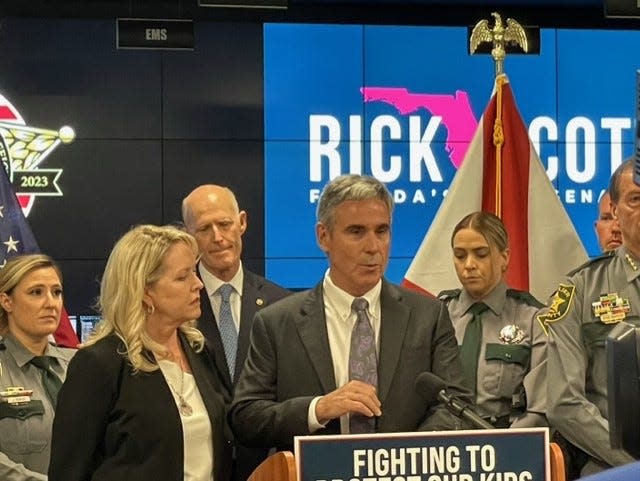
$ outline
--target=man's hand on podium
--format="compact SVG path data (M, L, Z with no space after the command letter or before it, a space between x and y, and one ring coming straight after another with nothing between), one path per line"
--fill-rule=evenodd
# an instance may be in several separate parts
M354 380L320 398L316 405L316 418L321 424L325 424L329 421L348 413L357 413L368 417L379 416L382 414L380 407L381 403L377 396L375 387L369 384L359 381Z

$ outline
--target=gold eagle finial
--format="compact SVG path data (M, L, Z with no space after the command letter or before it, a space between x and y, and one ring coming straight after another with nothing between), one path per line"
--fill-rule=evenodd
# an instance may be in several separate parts
M503 63L506 55L505 44L512 43L521 47L525 53L528 49L528 44L525 30L517 21L511 18L507 18L507 26L504 27L501 16L497 13L493 11L492 16L496 19L492 30L490 29L488 20L482 20L477 23L472 30L470 37L470 50L473 54L480 44L488 42L492 44L491 54L495 62L495 74L497 76L503 73Z

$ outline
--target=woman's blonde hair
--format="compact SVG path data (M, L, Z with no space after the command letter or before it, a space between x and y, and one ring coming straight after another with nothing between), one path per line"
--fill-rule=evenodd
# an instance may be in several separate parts
M150 372L159 368L150 352L161 358L167 356L168 350L150 338L146 330L147 308L143 301L146 288L158 280L162 274L162 263L169 249L178 242L185 242L196 256L198 252L196 241L190 234L173 226L140 225L133 228L117 241L108 259L102 279L98 307L102 317L91 337L81 347L88 346L107 336L115 334L124 342L128 360L136 371ZM196 319L179 326L179 330L184 334L190 344L196 351L200 351L204 344L203 334L195 327Z
M0 271L0 293L11 295L13 290L27 275L36 270L44 268L53 268L56 272L61 284L62 284L62 274L60 268L49 256L42 254L29 254L14 257L7 261L6 265ZM0 335L6 333L8 326L8 313L0 305Z

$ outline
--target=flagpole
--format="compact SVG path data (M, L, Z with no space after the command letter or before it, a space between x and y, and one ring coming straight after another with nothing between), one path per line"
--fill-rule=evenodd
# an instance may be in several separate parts
M494 122L493 139L493 143L495 147L495 157L496 161L495 172L495 215L502 219L502 149L504 142L504 133L502 119L502 87L506 81L506 77L503 73L496 77L496 117Z
M507 76L502 74L494 78L494 90L463 160L404 278L403 285L432 295L460 284L451 260L450 238L442 233L451 232L456 222L473 211L495 212L503 221L510 238L510 263L504 279L511 288L530 292L540 299L546 299L566 273L585 262L589 258L550 180L529 137L527 128L519 112ZM507 42L519 35L512 29L517 22L507 18L507 27L495 32L488 28L488 20L481 20L474 28L470 39L472 52L478 44L486 41Z
M493 144L495 148L495 186L494 215L503 218L502 201L502 149L504 142L504 132L502 120L502 87L508 81L504 73L503 66L506 55L505 45L510 42L519 45L525 52L529 49L525 30L518 22L511 18L507 18L507 27L503 25L501 15L493 11L494 25L490 30L487 19L481 20L474 27L470 36L470 50L473 54L480 44L488 42L492 44L491 54L495 63L496 114L493 129Z

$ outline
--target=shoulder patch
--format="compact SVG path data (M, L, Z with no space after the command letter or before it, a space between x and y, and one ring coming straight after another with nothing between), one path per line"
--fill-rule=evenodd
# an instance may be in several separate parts
M541 326L544 332L548 335L548 324L559 321L565 317L573 301L574 297L575 286L567 284L559 284L558 288L551 301L551 304L548 309L544 311L544 313L537 316L537 319Z
M571 271L566 275L570 277L586 267L604 260L610 260L615 256L616 250L607 251L599 256L590 259L580 266Z
M438 299L447 302L451 300L451 299L458 298L461 292L461 289L453 289L451 290L445 290L440 292L437 296Z
M526 291L522 291L514 289L507 289L506 294L507 296L520 301L533 307L540 308L544 307L544 304L537 300L533 295Z

